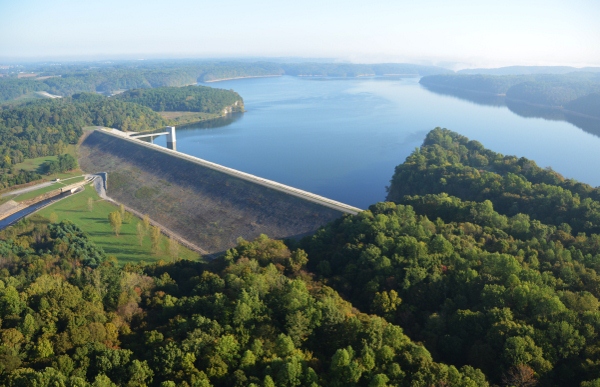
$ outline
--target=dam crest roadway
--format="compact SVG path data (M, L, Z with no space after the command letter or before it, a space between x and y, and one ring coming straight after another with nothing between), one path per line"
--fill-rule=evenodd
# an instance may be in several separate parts
M161 152L189 161L234 177L288 194L332 209L340 212L355 215L362 211L362 209L296 188L267 179L260 177L189 155L178 152L174 149L166 148L151 142L140 141L139 138L143 138L148 137L152 138L159 135L167 135L167 142L170 147L175 148L175 127L167 127L167 131L157 133L137 135L137 133L124 132L113 128L106 128L96 129L103 133L123 139L152 149Z

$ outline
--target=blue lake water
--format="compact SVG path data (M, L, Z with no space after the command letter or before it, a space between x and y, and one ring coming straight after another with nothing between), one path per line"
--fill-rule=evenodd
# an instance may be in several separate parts
M525 118L512 112L505 106L482 105L451 96L431 92L419 85L417 78L391 79L309 79L285 76L226 81L209 84L213 87L236 90L243 98L247 112L218 121L177 128L177 150L182 152L363 208L385 199L386 190L396 165L401 164L410 153L421 144L427 132L437 126L447 128L479 141L485 146L500 153L533 159L542 167L550 166L563 175L596 186L600 186L600 138L564 121L553 121L540 118ZM159 137L155 143L165 146L165 139Z

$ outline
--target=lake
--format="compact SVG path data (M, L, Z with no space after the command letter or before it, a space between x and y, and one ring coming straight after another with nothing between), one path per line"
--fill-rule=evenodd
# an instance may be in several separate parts
M177 147L178 151L308 191L361 208L385 199L387 186L397 165L402 163L413 150L421 145L427 133L437 126L444 127L481 142L486 147L500 153L533 159L542 167L550 166L564 176L596 186L600 186L600 137L583 130L568 122L518 115L501 104L481 104L454 96L430 91L420 85L417 78L312 79L285 76L281 77L244 79L207 84L213 87L236 90L243 98L247 112L211 122L177 127ZM165 138L161 135L155 143L165 146Z

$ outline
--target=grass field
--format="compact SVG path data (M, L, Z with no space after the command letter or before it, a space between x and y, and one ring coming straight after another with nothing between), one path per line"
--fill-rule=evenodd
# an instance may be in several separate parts
M20 169L28 171L36 171L40 174L40 168L43 163L47 161L53 161L57 160L57 156L45 156L31 159L27 159L20 163L14 164L14 169L18 171ZM42 175L42 180L48 181L53 180L57 178L61 179L65 179L71 177L81 175L82 173L80 169L76 169L65 173L59 173L51 175ZM77 146L72 144L68 145L65 153L70 154L77 159Z
M140 219L133 217L130 223L123 223L120 235L116 237L108 221L108 213L118 210L116 206L99 198L96 192L92 186L86 186L85 191L62 200L47 207L37 213L40 217L49 218L51 213L56 213L58 221L69 220L76 224L89 234L90 238L97 246L102 247L107 254L116 256L120 264L131 263L137 263L141 261L150 262L160 260L170 261L172 259L168 252L168 238L161 234L160 248L158 254L153 254L151 250L151 242L149 236L145 236L141 247L138 241L136 230ZM179 250L179 258L195 260L199 259L199 254L180 245ZM94 200L93 211L88 210L88 201L90 197ZM35 217L31 217L34 222Z
M20 202L37 197L46 193L60 188L65 186L79 182L84 180L85 176L76 176L76 177L65 179L55 183L49 186L43 187L37 190L26 192L16 196L12 197L12 200L15 200L16 202Z

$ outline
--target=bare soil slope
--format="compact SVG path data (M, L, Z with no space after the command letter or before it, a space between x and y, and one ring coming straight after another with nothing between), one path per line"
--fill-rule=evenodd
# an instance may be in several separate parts
M118 201L143 213L211 253L221 252L234 246L238 237L252 239L263 233L273 238L292 238L312 233L328 222L342 216L341 212L201 166L192 162L175 157L96 131L88 136L81 145L79 162L82 169L89 173L108 171L108 195Z

